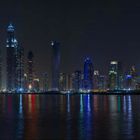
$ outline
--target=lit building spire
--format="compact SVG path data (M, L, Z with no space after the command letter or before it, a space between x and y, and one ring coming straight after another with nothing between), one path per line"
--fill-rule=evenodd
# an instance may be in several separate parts
M8 26L7 31L12 32L14 32L14 27L11 22Z

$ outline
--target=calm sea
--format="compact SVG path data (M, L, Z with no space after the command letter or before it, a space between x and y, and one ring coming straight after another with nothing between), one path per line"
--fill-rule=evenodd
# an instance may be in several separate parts
M33 95L28 94L24 95L0 95L0 140L35 140L83 140L124 140L135 139L140 140L140 96L136 95L127 96L103 95L43 95Z

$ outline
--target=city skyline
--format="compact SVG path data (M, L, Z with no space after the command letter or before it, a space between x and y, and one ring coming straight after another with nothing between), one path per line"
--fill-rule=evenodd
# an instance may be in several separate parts
M58 140L74 139L85 140L99 140L105 139L109 140L116 139L120 140L135 139L140 139L140 71L140 1L114 0L37 0L1 0L0 3L0 125L0 140L33 139L43 140L47 139Z
M83 65L84 69L74 69L76 70L69 72L71 73L64 73L64 72L60 70L60 66L61 62L64 58L61 57L61 43L56 41L52 41L50 42L51 54L51 75L47 74L47 79L44 81L47 81L46 86L50 89L55 91L59 91L60 89L60 84L62 89L68 90L68 87L65 86L70 84L68 84L69 82L72 87L74 87L75 91L79 91L82 89L87 90L91 90L95 89L95 87L97 87L101 90L102 89L119 90L128 89L139 89L139 75L137 70L134 65L130 67L125 72L124 68L124 64L123 66L121 61L113 60L110 63L109 70L108 68L108 73L103 75L98 69L94 68L94 63L91 61L93 61L89 56L85 57L85 59ZM1 87L3 90L5 86L7 90L12 91L21 92L26 91L30 92L36 90L34 91L46 90L46 88L43 89L43 81L38 80L42 79L41 75L37 75L40 71L37 72L34 68L35 64L34 63L34 55L32 51L29 51L26 58L26 54L24 57L24 47L17 41L15 31L15 27L10 23L7 28L7 33L6 48L7 52L6 53L6 57L2 59L7 61L6 62L6 71L4 74L6 77L6 85ZM71 82L67 80L69 74L72 76L69 76L73 79ZM4 61L1 60L1 69L4 69L3 65ZM3 84L4 83L4 79L2 77L1 83ZM45 72L41 74L43 75L47 72ZM124 85L124 81L128 81L125 83ZM94 75L95 77L96 80L94 80ZM94 87L94 82L96 83ZM59 81L61 78L61 82ZM42 86L40 83L42 82ZM104 70L106 70L105 67ZM65 82L67 81L68 83Z
M50 75L45 72L40 75L36 74L41 72L39 70L38 73L34 67L35 65L34 55L32 51L29 51L27 55L28 56L24 55L24 47L17 41L15 32L15 28L10 22L7 28L6 51L6 56L2 59L6 61L6 67L3 67L4 61L1 60L1 69L7 69L4 73L6 77L6 86L3 85L1 89L6 89L7 91L24 92L35 92L46 91L46 87L50 90L55 91L67 90L75 90L76 92L88 91L98 90L103 91L108 90L129 90L127 89L135 90L139 90L140 82L140 78L137 70L133 64L126 72L121 61L115 60L110 61L110 65L108 65L109 69L107 74L103 74L99 69L94 68L94 63L92 59L88 56L86 56L83 62L83 68L81 69L79 68L74 70L69 73L66 73L60 70L60 66L61 62L64 58L61 57L62 52L61 51L61 43L56 41L50 41L51 55L51 66L50 64L51 71ZM45 84L42 80L44 74L48 76L44 80L48 82ZM4 80L2 77L1 83L4 84ZM103 71L106 71L105 67ZM42 85L47 85L45 87ZM95 83L95 88L94 86Z
M56 40L62 43L61 50L62 60L61 67L61 71L68 73L77 69L82 69L83 65L82 61L86 56L90 56L92 58L95 68L100 70L103 74L108 72L108 65L111 60L116 60L120 61L125 65L126 69L131 65L135 65L140 72L139 53L139 49L140 43L139 34L140 30L139 25L140 25L139 16L140 10L135 6L140 4L139 3L121 2L111 2L105 3L102 1L97 2L95 1L90 2L88 1L76 1L75 3L68 1L67 3L62 0L61 2L54 1L42 2L33 1L31 0L27 2L15 1L17 0L12 1L7 0L0 3L0 5L4 7L0 9L1 17L2 17L1 24L0 32L1 40L1 48L4 49L5 45L5 38L6 36L5 29L11 20L16 27L16 32L18 39L24 47L26 51L25 54L31 49L36 55L35 60L35 68L42 73L47 71L50 74L51 71L49 67L51 62L49 61L51 57L50 40ZM106 71L102 70L105 66ZM47 60L44 65L44 59Z

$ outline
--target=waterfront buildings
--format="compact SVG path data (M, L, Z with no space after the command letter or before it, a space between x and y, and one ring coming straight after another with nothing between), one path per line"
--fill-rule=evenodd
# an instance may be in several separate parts
M51 86L51 90L54 91L59 91L59 80L60 66L60 43L55 41L52 41L51 43L52 57L52 71L51 69L52 73L52 79L51 79L52 81L51 84L52 82Z
M88 56L84 61L84 67L83 71L76 70L71 76L71 74L63 73L60 72L60 43L52 40L51 44L52 56L51 60L52 64L51 68L51 91L71 91L80 92L78 91L85 92L89 92L94 90L99 91L104 91L107 89L114 91L112 90L131 90L140 89L140 79L137 74L135 66L132 66L127 73L124 74L121 62L117 61L111 61L110 63L108 76L104 75L100 75L99 71L97 70L94 71L93 64L90 58ZM31 50L28 54L27 59L27 71L24 71L24 50L22 46L17 40L15 36L15 29L13 25L9 24L7 31L6 50L7 54L6 59L6 76L7 76L6 80L7 90L9 92L33 92L31 91L39 92L40 90L40 80L34 76L34 55ZM48 91L48 82L49 84L48 77L49 77L47 73L43 75L43 87L41 91L45 92ZM2 89L1 84L2 86L2 74L1 49L0 52L0 90Z

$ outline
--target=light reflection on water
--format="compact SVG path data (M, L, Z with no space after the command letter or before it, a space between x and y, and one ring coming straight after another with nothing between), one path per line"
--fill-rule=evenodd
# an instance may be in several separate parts
M78 140L86 139L90 140L95 139L99 139L116 140L121 139L125 140L130 139L140 139L140 133L139 135L140 127L140 96L137 95L133 96L118 96L112 95L108 96L94 95L60 95L33 95L0 95L0 139L4 140L27 139L65 139L63 140L80 139Z

